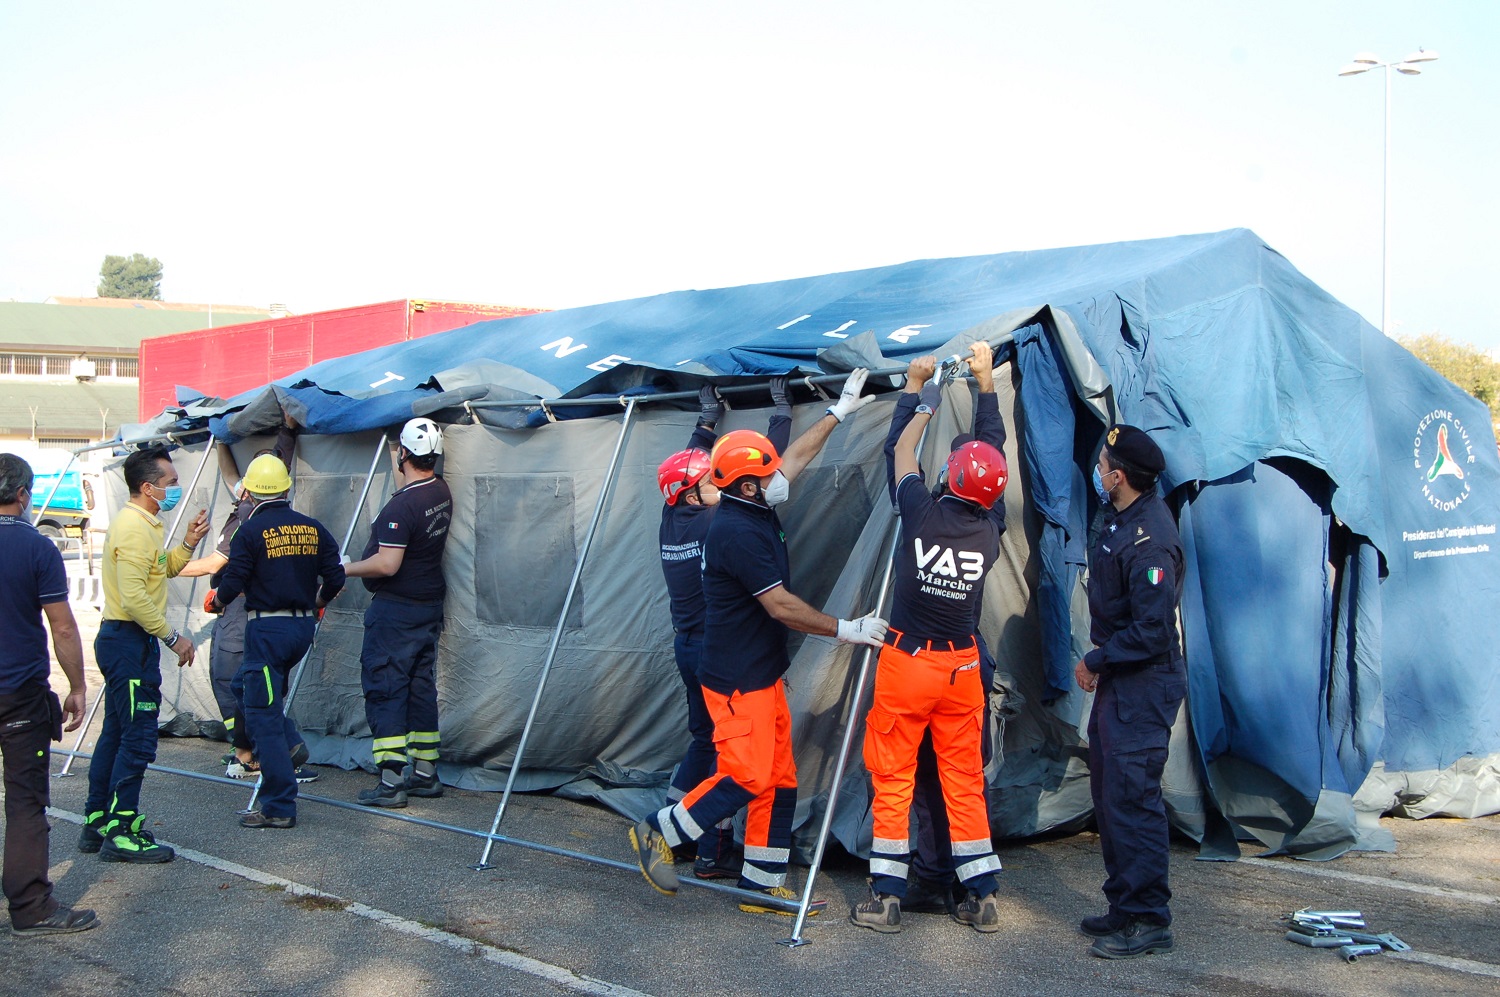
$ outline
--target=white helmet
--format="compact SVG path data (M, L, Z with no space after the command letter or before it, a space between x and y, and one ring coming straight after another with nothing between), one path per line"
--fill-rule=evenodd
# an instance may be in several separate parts
M404 425L399 438L401 445L414 456L439 455L443 453L442 431L434 421L426 418L417 418L409 421Z

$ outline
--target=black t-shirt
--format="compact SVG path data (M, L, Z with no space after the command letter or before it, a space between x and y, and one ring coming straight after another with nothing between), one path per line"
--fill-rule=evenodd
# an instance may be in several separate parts
M774 510L724 494L708 531L703 559L703 592L706 614L704 641L698 676L703 686L725 695L738 691L753 691L772 687L791 664L787 650L788 629L769 615L758 600L759 595L779 585L790 587L789 562L784 532Z
M988 512L975 504L950 495L934 500L918 474L908 474L896 485L896 494L900 517L900 535L894 570L894 596L890 628L920 640L967 641L974 635L984 579L998 557L1000 528Z
M704 630L705 612L702 585L702 558L703 544L713 518L714 508L698 505L690 505L680 499L677 505L664 505L659 535L661 564L668 591L673 627L677 633L700 633Z
M12 694L31 682L47 683L51 667L47 636L42 620L44 605L68 601L69 589L61 556L53 543L41 535L24 517L0 516L0 632L5 636L0 648L0 694Z
M452 498L448 485L439 475L409 484L397 491L386 504L371 528L371 534L361 559L372 557L380 546L404 549L402 564L392 577L363 579L366 588L373 593L419 602L439 602L445 597L446 589L442 568L442 558L451 520Z

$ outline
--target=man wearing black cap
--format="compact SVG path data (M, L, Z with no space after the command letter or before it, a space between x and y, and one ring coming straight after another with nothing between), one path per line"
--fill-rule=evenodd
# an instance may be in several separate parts
M1168 824L1160 790L1170 731L1186 691L1185 667L1176 620L1184 556L1174 517L1156 491L1156 477L1166 468L1162 451L1144 431L1125 424L1109 428L1093 476L1094 489L1106 509L1099 538L1090 558L1088 587L1093 647L1074 668L1079 688L1096 693L1088 728L1091 789L1107 877L1103 889L1110 906L1106 914L1083 919L1080 930L1096 939L1089 952L1107 959L1129 958L1171 949Z

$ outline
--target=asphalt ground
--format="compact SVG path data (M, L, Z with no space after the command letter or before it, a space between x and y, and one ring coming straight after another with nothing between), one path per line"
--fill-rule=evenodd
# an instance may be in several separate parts
M52 875L61 901L98 910L102 925L88 932L39 940L0 936L0 993L21 995L126 992L204 995L308 994L395 995L599 993L673 995L860 993L905 994L1495 994L1500 989L1500 818L1384 822L1400 843L1395 854L1352 854L1330 863L1256 859L1234 863L1198 862L1192 842L1178 841L1172 854L1176 948L1170 953L1117 963L1090 957L1076 921L1102 910L1098 840L1092 833L1002 846L1002 930L983 936L942 916L907 914L900 934L879 935L846 922L848 908L865 896L864 866L834 849L815 886L829 909L806 924L803 947L784 946L793 919L742 913L724 893L685 887L674 899L655 894L634 869L624 819L603 807L544 796L516 796L507 811L501 834L626 864L623 869L506 844L495 845L488 870L474 871L484 839L304 799L293 831L250 831L236 825L251 788L151 772L141 802L157 836L183 850L176 862L159 866L107 864L74 848L88 765L80 758L73 777L53 780ZM1280 915L1304 907L1362 910L1372 931L1394 931L1414 951L1365 957L1354 963L1285 941ZM416 800L403 813L484 833L493 819L498 796L450 789L442 799ZM162 739L158 764L217 777L226 745L198 739ZM349 802L373 776L321 767L322 778L303 792ZM807 870L795 867L790 884L800 888ZM87 637L95 622L79 613Z

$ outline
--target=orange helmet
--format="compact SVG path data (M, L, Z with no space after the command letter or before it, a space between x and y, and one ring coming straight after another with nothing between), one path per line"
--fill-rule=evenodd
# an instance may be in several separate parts
M743 476L765 477L772 475L781 465L781 459L774 446L765 435L754 431L741 429L724 434L714 445L710 460L712 483L722 489Z
M1003 494L1008 478L1008 467L1004 455L992 445L979 441L969 441L950 453L946 465L948 489L958 497L975 503L989 510Z
M709 454L700 448L690 448L675 453L662 462L657 471L659 485L667 505L675 505L682 493L698 484L709 471Z

